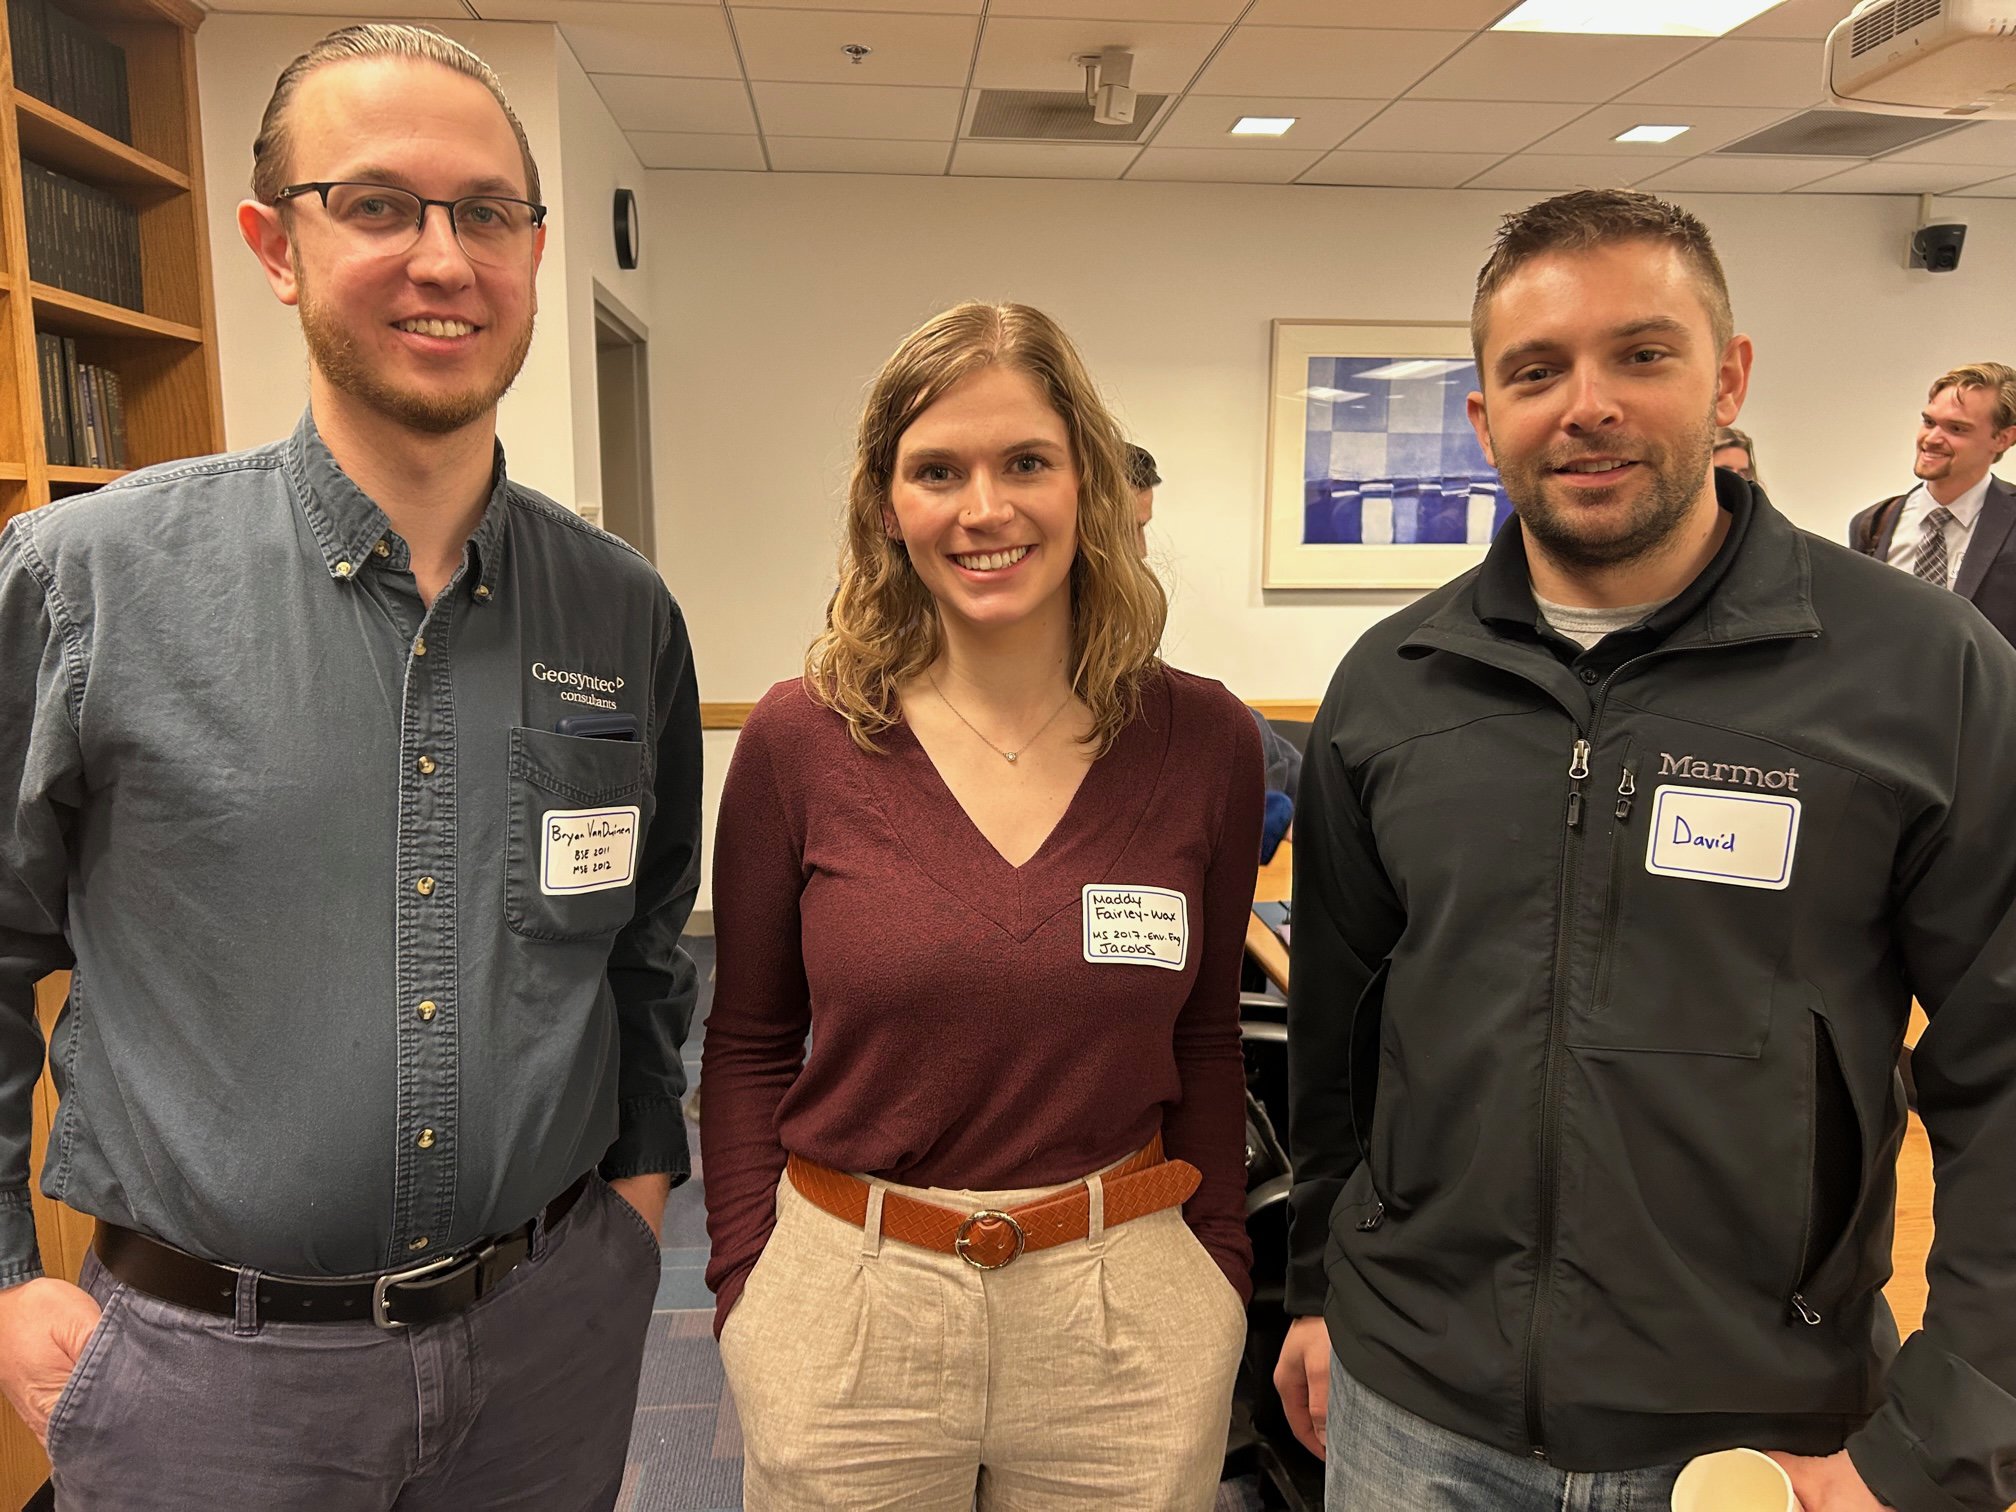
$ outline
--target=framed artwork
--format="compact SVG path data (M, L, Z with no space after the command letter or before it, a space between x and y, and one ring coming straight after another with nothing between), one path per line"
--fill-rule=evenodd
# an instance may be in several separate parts
M1467 324L1277 320L1273 321L1264 588L1432 588L1476 565L1511 509L1466 417L1466 396L1478 387Z

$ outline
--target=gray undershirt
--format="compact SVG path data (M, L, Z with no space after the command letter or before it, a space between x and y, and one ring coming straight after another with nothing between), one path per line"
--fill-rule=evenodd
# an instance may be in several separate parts
M1535 591L1534 600L1548 625L1561 635L1591 649L1610 633L1635 627L1669 602L1671 598L1635 605L1619 607L1588 607L1565 605L1547 600Z

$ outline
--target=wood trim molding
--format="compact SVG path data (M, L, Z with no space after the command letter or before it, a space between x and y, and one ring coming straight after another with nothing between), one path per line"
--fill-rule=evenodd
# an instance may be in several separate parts
M1313 722L1319 709L1319 701L1281 700L1248 701L1249 706L1270 720L1280 719Z
M700 709L703 731L740 730L755 705L754 701L739 702L701 702ZM1274 700L1253 702L1251 706L1270 719L1313 721L1319 706L1315 701Z

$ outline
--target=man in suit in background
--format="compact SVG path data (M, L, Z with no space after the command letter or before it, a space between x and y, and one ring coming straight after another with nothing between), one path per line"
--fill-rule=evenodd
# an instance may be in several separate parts
M1884 500L1855 515L1850 528L1850 546L1967 597L2011 642L2016 642L2016 488L1991 475L1990 469L2016 442L2016 368L1988 361L1959 367L1941 376L1931 386L1917 438L1914 471L1919 482L1910 492Z

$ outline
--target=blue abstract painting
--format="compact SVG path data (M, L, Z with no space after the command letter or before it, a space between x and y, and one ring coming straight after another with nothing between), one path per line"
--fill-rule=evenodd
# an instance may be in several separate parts
M1495 471L1487 461L1465 414L1465 398L1477 385L1475 364L1467 359L1315 356L1307 360L1303 462L1303 545L1434 545L1487 543L1511 512Z

